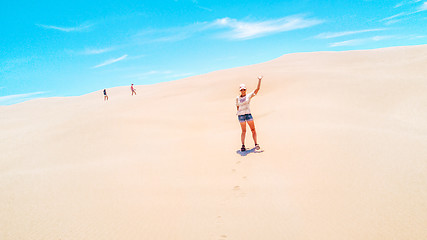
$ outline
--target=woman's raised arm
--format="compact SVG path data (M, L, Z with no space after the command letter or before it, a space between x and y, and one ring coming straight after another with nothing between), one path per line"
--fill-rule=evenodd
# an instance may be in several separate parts
M254 91L255 95L257 94L260 89L261 81L261 80L263 77L264 76L259 76L258 79L258 83L257 87Z

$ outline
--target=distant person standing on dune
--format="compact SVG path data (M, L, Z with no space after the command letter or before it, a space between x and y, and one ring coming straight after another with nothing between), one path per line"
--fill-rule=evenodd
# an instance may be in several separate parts
M105 88L103 91L104 97L104 101L108 100L108 96Z
M250 93L246 95L246 88L245 84L240 84L240 96L237 97L236 100L237 111L238 119L240 123L242 131L241 136L241 140L242 144L241 151L246 151L245 143L246 125L247 122L252 132L252 136L255 144L255 149L258 150L261 148L257 142L257 136L254 123L253 118L251 114L249 106L251 98L255 96L258 92L260 88L262 76L258 76L258 84L256 89Z
M133 85L135 84L131 84L132 97L135 93L136 96L136 90Z

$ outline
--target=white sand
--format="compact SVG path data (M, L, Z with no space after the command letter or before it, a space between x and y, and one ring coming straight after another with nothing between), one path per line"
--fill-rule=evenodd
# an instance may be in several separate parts
M117 239L135 240L148 239L211 240L311 239L316 240L381 239L427 240L427 45L362 51L290 54L266 63L215 72L168 83L136 87L138 95L132 97L129 86L108 89L110 100L104 103L101 91L78 97L42 99L0 108L0 239L82 240ZM240 129L235 112L235 100L240 82L246 83L250 90L255 89L259 73L264 75L260 93L252 100L251 107L263 152L240 156ZM249 130L246 145L252 149L253 145Z

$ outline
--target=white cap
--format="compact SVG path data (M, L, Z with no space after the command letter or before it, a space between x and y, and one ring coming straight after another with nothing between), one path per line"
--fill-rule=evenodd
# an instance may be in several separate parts
M246 89L246 85L244 84L240 84L240 90L245 89Z

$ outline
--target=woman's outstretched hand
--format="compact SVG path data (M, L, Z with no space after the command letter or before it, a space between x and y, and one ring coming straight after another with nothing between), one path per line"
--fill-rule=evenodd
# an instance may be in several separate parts
M261 83L261 79L264 77L262 75L257 77L259 81L258 82L257 88L254 90L255 96L257 94L260 88Z

